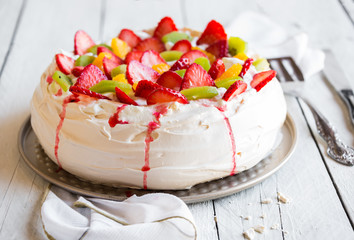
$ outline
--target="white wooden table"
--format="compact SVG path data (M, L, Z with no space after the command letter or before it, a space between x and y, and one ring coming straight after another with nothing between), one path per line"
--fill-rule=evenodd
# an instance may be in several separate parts
M42 73L58 48L73 49L73 34L79 29L84 29L97 41L108 39L116 35L122 27L140 29L152 27L165 15L172 16L178 26L186 26L197 29L203 29L209 20L213 18L226 25L238 14L247 10L260 12L279 22L291 32L304 31L309 34L311 45L322 48L330 48L341 62L345 73L354 84L354 4L352 0L299 0L243 1L229 0L225 1L183 0L121 1L105 0L55 0L50 1L32 0L0 0L0 239L46 239L43 232L39 215L41 198L48 183L32 171L20 157L17 147L17 134L20 126L29 114L30 99ZM265 226L265 233L256 235L256 239L354 239L354 167L343 166L333 161L326 155L324 142L320 139L314 127L314 122L307 107L290 96L287 100L289 112L295 120L299 135L298 146L293 156L281 170L268 179L252 188L222 199L189 205L198 226L198 239L243 239L242 232L253 226L260 225ZM350 145L354 145L353 128L348 120L344 106L325 82L322 75L319 74L309 79L307 84L312 93L311 100L337 128L344 141ZM292 198L291 204L276 204L276 194L279 191ZM260 204L261 199L270 198L274 201L270 204ZM281 230L270 230L273 224L279 224ZM250 220L244 220L241 216L253 216ZM266 218L260 218L264 213Z

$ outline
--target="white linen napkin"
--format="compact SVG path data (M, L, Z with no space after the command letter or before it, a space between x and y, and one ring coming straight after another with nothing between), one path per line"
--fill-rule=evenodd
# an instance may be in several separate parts
M324 62L325 56L324 52L318 49L310 48L308 44L308 35L302 32L291 36L286 30L263 14L248 11L241 14L226 27L227 35L240 37L249 43L249 46L259 55L266 58L291 56L299 66L305 78L307 78L320 71L324 68Z
M187 206L181 199L169 194L157 193L147 194L140 197L133 196L122 202L91 198L85 198L70 193L58 187L52 186L46 195L41 210L41 216L44 230L49 238L70 240L79 239L84 236L84 239L91 240L103 239L107 240L114 239L147 239L162 240L196 239L196 229L193 217Z

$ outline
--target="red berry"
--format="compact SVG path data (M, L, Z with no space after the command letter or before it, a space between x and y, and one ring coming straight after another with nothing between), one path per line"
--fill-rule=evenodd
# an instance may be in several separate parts
M152 38L148 38L143 40L137 44L137 46L133 49L139 51L153 50L159 53L163 51L165 51L165 47L162 41L157 38L153 37Z
M250 84L253 89L254 87L257 91L258 92L260 90L270 81L276 76L276 71L272 70L268 70L268 71L258 73L253 76L253 79Z
M132 105L138 106L138 104L125 93L120 89L117 86L115 89L116 95L118 99L120 102Z
M81 74L84 68L83 66L76 66L72 69L71 73L76 77L80 77Z
M136 87L135 94L135 96L139 97L146 98L154 91L157 89L163 88L162 86L156 83L152 82L148 80L143 80L139 81Z
M158 64L162 63L166 63L166 62L158 53L153 50L148 50L144 52L140 60L141 63L147 66L151 67Z
M208 72L209 74L214 80L220 77L225 71L225 67L224 62L220 59L218 59L214 61L211 67Z
M105 74L96 66L92 64L88 64L83 70L80 76L77 80L75 84L75 86L83 88L88 89L99 82L103 80L107 80L107 78Z
M210 21L204 31L201 35L197 41L197 42L198 45L202 44L206 44L210 45L218 41L219 40L226 40L227 38L227 36L223 27L221 24L214 20Z
M126 42L129 46L133 48L141 41L140 37L137 36L132 30L128 29L122 29L119 34L118 37L120 39Z
M219 40L211 45L207 48L206 49L207 52L211 53L217 58L222 58L227 56L228 54L228 45L227 40Z
M162 88L154 91L148 96L147 100L147 104L149 105L158 104L156 103L174 102L176 101L183 104L187 104L189 102L188 101L185 96L180 93L180 92L167 88Z
M192 46L190 42L191 41L185 40L187 39L182 39L175 43L171 49L172 50L179 51L183 53L185 53L191 51Z
M176 31L178 30L173 20L169 17L166 17L162 18L158 24L158 25L155 30L153 36L159 39L160 39L165 35L171 32Z
M178 60L172 65L170 69L171 71L175 71L183 69L187 69L190 66L191 62L188 58L181 58Z
M74 51L75 55L82 55L86 53L89 48L94 46L95 44L91 37L85 32L82 30L80 30L76 32L74 39Z
M181 58L188 58L192 64L197 58L203 57L207 58L207 56L202 52L198 50L193 50L191 51L190 51L182 55Z
M75 63L74 59L63 54L56 54L55 59L56 59L56 63L60 71L67 75L71 73L71 71L74 67L74 63Z
M99 46L97 49L97 55L98 55L103 52L108 53L113 57L111 59L115 62L119 63L119 65L124 63L124 61L113 53L111 50L106 47L102 46Z
M161 85L162 86L178 91L180 89L182 81L182 77L178 74L176 72L170 71L166 71L168 72L165 72L160 76L156 82L156 83Z
M91 97L100 99L104 99L111 100L111 99L103 95L89 90L81 87L79 86L73 85L75 86L71 86L69 90L71 92L75 95L83 95Z
M143 53L142 51L132 51L130 52L126 55L125 62L127 64L134 60L139 61L140 61L141 57L142 57Z
M105 73L108 79L112 79L111 74L112 70L118 66L122 64L122 62L120 61L116 61L118 60L112 57L111 59L110 59L106 57L105 56L102 62Z
M155 82L158 78L160 76L158 72L147 66L146 66L139 62L135 60L133 60L127 65L127 69L126 73L127 79L128 80L130 84L134 84L134 82L137 82L141 80L149 80Z
M247 84L241 80L238 80L230 86L226 92L225 92L223 96L223 100L227 101L231 100L238 95L244 92L247 88Z
M186 89L193 87L206 86L214 86L214 82L212 78L210 76L199 64L193 63L187 70L185 73L182 83L181 88L181 90Z
M252 58L248 58L244 63L241 71L239 75L242 79L246 73L249 69L252 64L253 60Z

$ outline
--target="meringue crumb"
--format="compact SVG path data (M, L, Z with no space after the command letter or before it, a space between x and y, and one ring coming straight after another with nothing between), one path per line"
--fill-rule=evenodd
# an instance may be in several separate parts
M214 215L214 221L217 222L217 217L218 216Z
M287 235L288 233L289 235L289 232L285 230L283 230L283 233Z
M247 239L250 240L254 239L255 235L255 232L253 228L248 229L247 231L243 232L243 236Z
M264 232L265 228L265 227L261 225L256 225L258 226L253 227L255 231L261 234Z
M268 204L272 203L272 199L268 198L264 199L261 201L261 204Z
M283 194L279 192L277 192L278 200L283 203L286 204L286 203L290 203L291 201L291 199L287 197Z
M279 224L274 224L269 228L273 230L278 230L279 228Z
M240 215L240 217L246 220L251 220L252 218L252 216L246 216Z
M265 217L266 219L266 214L265 213L261 215L260 218L264 219Z

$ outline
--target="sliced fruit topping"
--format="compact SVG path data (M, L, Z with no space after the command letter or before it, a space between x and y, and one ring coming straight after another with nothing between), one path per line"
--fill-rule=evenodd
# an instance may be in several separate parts
M138 106L139 105L124 92L119 88L117 86L115 89L116 95L118 99L120 102L132 105Z
M244 53L246 54L248 49L248 45L245 41L238 37L230 37L228 41L229 53L232 55L230 56L234 56L240 53Z
M217 58L222 58L227 56L228 54L228 47L227 40L220 40L211 45L207 48L206 49L207 52L211 53Z
M109 53L114 61L120 64L123 64L124 61L113 53L109 48L103 46L99 46L97 49L97 55L98 55L104 52L105 53Z
M125 59L125 63L127 64L134 60L139 61L140 61L141 58L143 54L143 51L134 51L136 50L129 52L126 57Z
M114 69L121 64L121 61L117 61L116 59L112 57L111 59L105 57L102 62L104 71L108 79L112 79L111 74L112 70Z
M151 68L137 61L133 60L127 65L127 69L126 74L128 80L130 84L134 84L134 82L137 82L141 80L149 80L155 82L157 82L156 81L160 75L160 74Z
M122 82L123 83L127 83L128 85L128 80L126 79L125 74L120 74L116 75L115 77L113 77L112 81ZM130 83L129 85L131 86Z
M233 57L240 59L240 60L244 61L248 59L248 56L243 52L237 54Z
M132 86L129 84L116 81L106 80L102 80L102 81L96 84L89 89L90 90L97 93L115 92L115 88L117 87L121 90L127 94L131 94L132 92Z
M159 39L160 39L165 35L171 32L176 31L178 30L173 20L169 17L165 17L161 19L156 28L154 31L154 32L153 36Z
M213 80L207 72L199 65L195 63L193 63L187 70L184 76L181 87L181 90L186 89L193 87L204 86L214 86L214 82Z
M171 71L167 71L160 76L156 82L158 84L167 88L173 89L177 91L180 89L182 81L182 77L175 72Z
M136 87L135 92L135 96L139 97L146 98L154 91L158 89L163 88L162 86L156 83L146 80L142 80L140 81L139 81Z
M81 55L80 57L75 60L75 66L82 66L84 67L92 63L95 59L95 57L93 56L85 55Z
M171 67L170 70L174 71L183 69L187 69L190 65L192 62L187 58L182 58L182 57L174 63Z
M126 64L122 64L118 66L111 71L111 74L112 78L113 78L118 75L120 74L124 74L125 75L127 67L127 65Z
M59 70L65 74L70 74L72 69L74 66L74 60L70 57L67 56L63 54L56 54L55 58L57 66L58 66Z
M214 80L220 77L225 71L225 67L224 62L220 59L216 59L218 60L214 61L208 72L209 74Z
M255 67L257 71L263 71L268 70L270 66L267 60L268 59L262 58L260 58L256 60L252 63Z
M243 79L240 77L232 77L230 78L226 78L219 81L216 81L215 84L218 88L222 87L227 89L233 84L237 81Z
M276 76L276 71L272 70L268 70L268 71L258 73L254 75L253 79L250 84L253 89L254 87L257 91L258 92L260 90L270 81Z
M176 70L175 73L176 73L182 77L183 78L185 74L186 70L187 69L182 69L180 70Z
M86 53L88 49L94 46L95 46L95 44L91 37L85 32L82 30L80 30L76 32L74 39L74 51L75 55L82 55Z
M71 86L69 90L74 94L77 95L85 95L91 97L100 99L104 99L111 100L111 99L101 94L94 92L82 87L77 86L73 85L75 86Z
M169 61L173 61L177 60L181 57L183 53L178 51L163 51L165 52L161 52L160 55L164 60L168 62Z
M153 65L152 68L154 70L160 74L162 74L170 69L170 66L168 64L164 63L160 63L160 64Z
M165 47L164 45L158 38L152 37L153 38L149 38L145 39L138 43L138 45L133 49L135 50L144 52L145 51L149 50L153 50L159 53L165 51Z
M192 50L182 55L181 58L188 58L192 64L195 60L196 59L202 57L208 57L204 53L198 50Z
M243 78L246 73L249 69L252 64L253 60L252 58L248 58L244 63L241 71L239 75L239 76Z
M187 104L189 102L188 101L185 96L180 93L180 92L167 88L163 88L153 91L147 98L147 104L149 105L158 104L156 103L174 102L178 102L183 104Z
M127 43L131 48L133 48L141 41L140 37L137 36L132 30L128 29L122 29L117 37Z
M63 73L59 71L54 72L54 73L52 77L54 81L58 83L61 88L66 92L72 84L71 79Z
M203 86L201 87L196 87L182 90L181 93L182 94L189 100L193 100L209 98L213 98L213 97L218 95L218 91L217 91L216 87L207 86Z
M111 46L114 54L120 58L123 59L125 58L127 54L131 51L131 47L125 42L122 40L118 38L113 38L111 42Z
M221 24L214 20L210 21L204 31L201 35L197 41L197 42L198 45L202 44L206 44L210 45L218 41L219 40L226 40L227 38L227 36L223 27Z
M144 52L140 60L141 63L149 67L151 67L158 64L162 63L166 63L164 59L159 55L159 53L153 50L148 50Z
M99 82L103 80L107 80L107 78L105 74L96 66L92 64L90 64L84 68L80 76L77 80L75 84L75 86L77 86L83 88L88 89Z
M185 53L191 51L192 47L191 43L188 40L184 39L185 40L181 40L175 43L171 49L171 50L180 51L180 52Z
M103 65L103 59L106 58L111 59L112 57L111 53L103 52L99 54L92 63L93 65L97 66L100 70L104 72Z
M170 42L174 44L179 41L182 40L187 40L189 42L188 40L191 40L191 37L186 33L175 31L170 33L169 33L163 36L161 40L165 43Z
M208 59L204 57L199 57L201 58L197 58L194 62L198 64L203 67L204 70L209 71L210 67L211 67L210 64L209 60Z
M241 81L236 81L235 83L231 85L225 93L223 97L223 100L227 101L231 100L238 95L244 92L247 88L247 84L245 82Z
M192 50L198 50L205 54L211 63L215 61L215 59L216 59L214 55L198 47L192 47Z
M72 72L71 72L75 77L79 77L81 74L84 68L83 66L75 66L72 70Z
M108 48L109 50L113 50L112 49L109 45L105 44L100 44L93 46L88 49L87 52L89 52L95 55L97 55L97 51L98 47L102 46Z
M239 76L239 72L240 73L242 69L242 65L240 64L235 64L233 65L222 74L219 78L215 79L215 83L217 81L219 81L223 79L235 77Z

